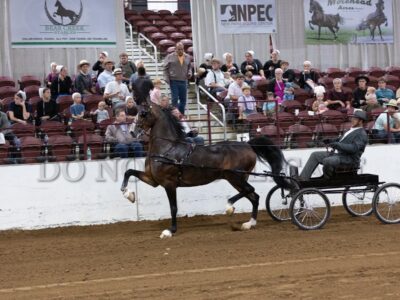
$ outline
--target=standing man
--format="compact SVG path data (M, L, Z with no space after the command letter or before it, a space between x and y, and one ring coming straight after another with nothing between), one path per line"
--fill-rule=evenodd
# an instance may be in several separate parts
M122 71L123 78L122 76L123 83L126 83L124 84L129 85L129 80L131 76L135 73L136 73L137 69L136 65L128 59L128 54L124 52L120 54L120 62L118 66Z
M116 68L113 72L113 77L114 75L115 80L107 83L105 87L104 95L103 96L105 100L111 102L112 104L113 109L115 109L125 103L125 101L126 97L130 96L130 93L125 83L123 83L123 72L120 68Z
M172 98L172 104L177 107L182 114L184 115L187 98L187 91L188 79L192 76L191 65L191 58L188 54L184 53L184 47L182 43L178 42L175 48L175 53L171 53L165 58L164 65L164 74L165 80L170 86Z

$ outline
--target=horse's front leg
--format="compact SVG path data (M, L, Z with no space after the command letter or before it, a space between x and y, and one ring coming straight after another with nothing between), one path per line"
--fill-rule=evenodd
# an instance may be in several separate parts
M314 27L312 26L312 22L313 21L309 20L309 26L311 30L314 30Z
M321 26L319 26L318 29L318 40L320 40L321 30Z
M378 28L380 36L382 41L384 40L382 34L381 28L379 24Z
M147 167L145 172L132 169L130 169L125 172L123 181L121 186L121 190L123 193L124 197L128 199L130 202L134 203L135 201L135 193L126 188L128 184L130 176L134 176L136 177L142 181L154 187L158 186L158 185L153 179L150 174L149 168L148 170Z
M177 232L177 222L176 218L177 214L177 206L176 191L176 187L165 187L165 188L168 198L170 206L171 216L171 225L170 229L166 229L161 233L160 238L167 238L172 237L172 234Z

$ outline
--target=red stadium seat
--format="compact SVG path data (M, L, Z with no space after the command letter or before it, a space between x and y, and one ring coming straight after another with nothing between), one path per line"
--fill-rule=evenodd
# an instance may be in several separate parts
M386 73L387 72L383 69L379 67L369 67L367 70L368 75L370 76L377 77L381 77L385 75Z
M164 17L172 15L172 12L168 10L160 10L159 9L158 14L164 18Z
M162 20L156 20L153 24L153 26L156 26L160 28L165 26L169 26L170 23L168 21Z
M177 32L178 31L176 27L172 26L165 26L163 27L159 30L162 30L160 31L168 35L174 32Z
M281 105L286 113L287 112L294 114L296 110L300 111L303 107L303 106L299 101L295 100L286 100L281 103Z
M248 124L250 131L251 135L253 135L256 133L256 129L259 127L261 128L270 123L270 119L264 115L260 113L252 113L247 116L245 120L245 123Z
M1 108L2 111L6 113L8 110L10 104L14 101L14 97L7 97L2 100L0 100Z
M183 20L175 20L177 21L172 21L170 24L173 26L178 27L185 26L188 24Z
M65 109L69 109L69 108L73 103L72 96L70 95L62 95L64 96L59 96L57 100L58 102L59 107L59 111L60 113L64 111Z
M42 100L39 96L35 96L30 98L29 99L29 104L31 105L32 109L32 113L35 113L37 108L37 104Z
M157 33L153 33L150 35L150 39L156 44L160 41L164 39L166 39L169 37L165 34L160 32L155 32Z
M6 141L5 144L0 144L0 164L4 164L6 161L6 160L8 157L10 146L8 141Z
M277 126L270 124L272 125L266 125L260 128L260 134L263 135L267 136L273 141L275 145L279 145L280 147L284 147L285 133L284 131L281 127L278 132L278 130ZM279 131L279 135L278 133Z
M391 75L392 75L396 76L400 78L400 67L392 66L386 68L386 74Z
M35 137L31 136L20 137L21 145L21 152L22 158L25 163L33 163L37 162L42 161L41 157L44 158L41 156L42 148L42 141L39 139Z
M278 112L277 117L276 115L275 122L276 126L282 129L286 132L289 127L295 123L295 117L292 113L284 112Z
M13 132L16 136L21 137L29 136L33 137L35 134L36 129L34 125L28 123L28 124L15 123L11 125L11 127Z
M175 46L175 44L172 40L166 39L167 40L162 40L158 42L157 46L160 50L161 53L165 54L167 49L170 47Z
M191 39L183 39L179 41L184 45L185 52L187 49L188 48L193 46L193 43Z
M170 46L172 47L168 47L166 51L167 54L171 54L171 53L175 52L176 47L174 46Z
M182 33L178 32L174 32L169 35L169 38L175 42L177 42L183 39L186 39L186 35Z
M24 88L24 91L26 94L27 101L28 100L33 97L38 96L39 96L39 90L40 86L32 85L31 85Z
M395 87L397 89L400 85L400 81L399 77L393 75L387 74L386 75L382 77L386 80L387 84L387 85L391 85Z
M53 136L49 136L49 139L48 144L50 148L50 153L54 158L55 160L60 161L70 161L75 159L75 155L73 153L75 149L74 148L75 146L71 137L70 136L62 135L55 135Z
M142 16L146 17L150 15L154 15L158 13L152 10L146 10L148 9L144 10L143 10L140 12Z
M143 28L142 27L141 32L147 36L149 36L153 33L155 33L159 31L159 29L157 27L153 26L148 26Z
M267 79L261 78L263 79L260 79L255 82L256 86L257 89L262 92L263 95L267 95L266 94L268 87L269 81Z
M142 21L137 21L134 25L135 27L138 32L141 32L142 29L146 27L152 26L152 23L146 20L140 20Z
M168 15L163 18L163 19L171 23L173 21L179 20L181 19L177 16L173 15Z
M306 110L311 111L312 111L312 106L313 104L316 99L314 98L309 98L305 100L304 105L306 109Z
M378 79L380 78L372 76L370 76L372 75L368 76L369 80L368 86L372 86L376 88L378 88Z
M355 78L354 77L346 76L341 78L343 86L352 89L350 90L354 90L357 86L355 82Z
M350 121L346 122L345 122L340 125L340 133L343 134L349 130L350 130L350 129L352 126L352 122Z
M180 17L186 15L190 15L190 12L189 12L185 10L183 10L179 9L175 11L174 14L175 15Z
M66 131L66 127L63 123L55 121L43 121L40 126L40 131L41 129L42 134L47 134L49 137L55 135L65 135Z
M193 58L193 47L188 47L186 51L187 53L188 54L192 56Z
M74 137L78 137L84 134L86 134L93 133L95 129L95 125L90 121L86 120L77 120L73 121L70 127L72 131L72 133Z
M349 77L353 77L354 78L360 75L365 73L361 68L355 67L350 67L346 69L346 73L347 73Z
M322 85L327 89L332 89L333 87L333 77L321 77L320 79L319 77L318 83Z
M88 147L90 147L92 158L98 159L101 158L105 158L106 156L104 149L104 139L102 136L95 134L87 134L86 137L86 143ZM80 136L78 140L78 143L83 146L85 141L85 140L84 136Z
M326 123L332 124L338 126L339 126L343 123L344 123L347 116L342 113L342 112L335 110L328 110L321 114L321 116L322 120Z
M0 76L0 87L7 86L15 87L15 81L11 78L7 76Z
M98 103L102 101L104 101L104 99L102 95L98 95L92 94L93 95L88 95L83 98L83 103L85 106L86 111L90 111L95 110L98 108Z
M149 15L145 17L146 19L147 20L148 20L153 23L156 21L158 21L162 20L162 17L157 14L152 14L154 15Z
M293 124L295 125L291 125L288 129L289 141L290 148L304 148L312 146L312 143L313 133L312 129L307 126L299 124Z
M321 123L321 119L320 119L319 115L311 114L310 116L309 111L300 111L297 117L300 122L300 124L304 125L308 127L312 130L314 131L315 128L317 124Z
M191 16L189 15L184 15L181 19L185 21L188 26L191 26Z
M306 99L310 98L311 96L311 94L305 90L300 88L296 88L294 91L294 99L300 102L301 103L305 103Z
M0 99L3 99L9 97L14 97L14 96L18 91L15 87L9 86L2 86L4 87L0 87Z
M179 28L179 31L186 34L187 33L191 33L192 31L192 27L190 26L183 26Z
M346 72L342 70L339 68L335 68L331 67L333 68L328 68L326 72L327 76L333 79L336 78L340 78L346 75Z
M22 90L26 87L34 85L35 86L40 86L41 84L41 83L40 79L35 76L29 75L23 75L19 81L21 91Z
M320 141L325 138L336 138L339 136L339 132L336 126L331 124L325 123L319 123L321 124L317 124L314 131L315 135L317 141Z
M140 21L145 21L145 18L143 16L139 15L133 15L127 18L127 19L129 22L130 23L135 26L136 26L136 23Z

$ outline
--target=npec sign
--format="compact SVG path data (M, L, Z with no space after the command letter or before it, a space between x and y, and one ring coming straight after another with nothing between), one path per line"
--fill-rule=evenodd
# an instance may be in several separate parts
M217 18L219 33L224 34L259 33L276 33L276 9L275 0L252 0L248 1L234 0L217 0Z

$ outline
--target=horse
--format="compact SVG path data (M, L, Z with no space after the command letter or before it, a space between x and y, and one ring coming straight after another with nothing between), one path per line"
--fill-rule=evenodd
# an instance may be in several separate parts
M375 40L375 32L376 28L378 28L381 39L382 40L383 40L382 33L380 25L384 24L385 22L385 26L388 26L388 22L386 17L383 11L384 9L384 2L380 0L376 4L376 11L370 14L364 19L362 21L357 27L357 31L366 30L364 29L369 29L370 31L371 40Z
M70 22L71 24L74 20L75 19L79 17L74 11L65 9L60 0L57 0L55 4L55 7L57 7L57 11L53 13L53 17L57 17L55 16L57 15L61 17L61 22L64 26L63 18L65 17L67 17L72 21Z
M280 148L274 145L270 139L264 136L257 137L247 142L225 141L206 146L195 146L185 141L185 135L181 123L172 114L170 109L166 109L152 103L144 107L140 113L136 123L136 130L140 128L146 131L150 130L148 153L145 162L145 171L130 169L125 172L121 190L126 198L134 202L135 194L127 189L129 178L133 176L154 187L161 186L165 189L169 202L171 214L171 227L163 231L160 238L170 237L177 232L177 202L176 191L178 187L190 187L208 184L218 179L225 179L237 190L237 194L228 199L225 212L230 216L234 213L234 202L245 196L252 204L251 219L241 225L241 230L247 230L256 226L259 201L259 196L248 182L249 174L253 169L256 163L257 157L265 161L270 165L274 180L281 187L290 187L290 180L279 175L286 161Z
M331 14L325 14L323 8L318 2L314 0L310 0L310 4L309 11L312 15L311 20L309 20L309 25L311 30L314 30L314 27L312 25L318 26L318 40L320 39L321 31L321 27L326 27L333 33L335 41L338 35L336 34L339 30L339 24L343 24L344 22L343 18L338 14L335 15Z

